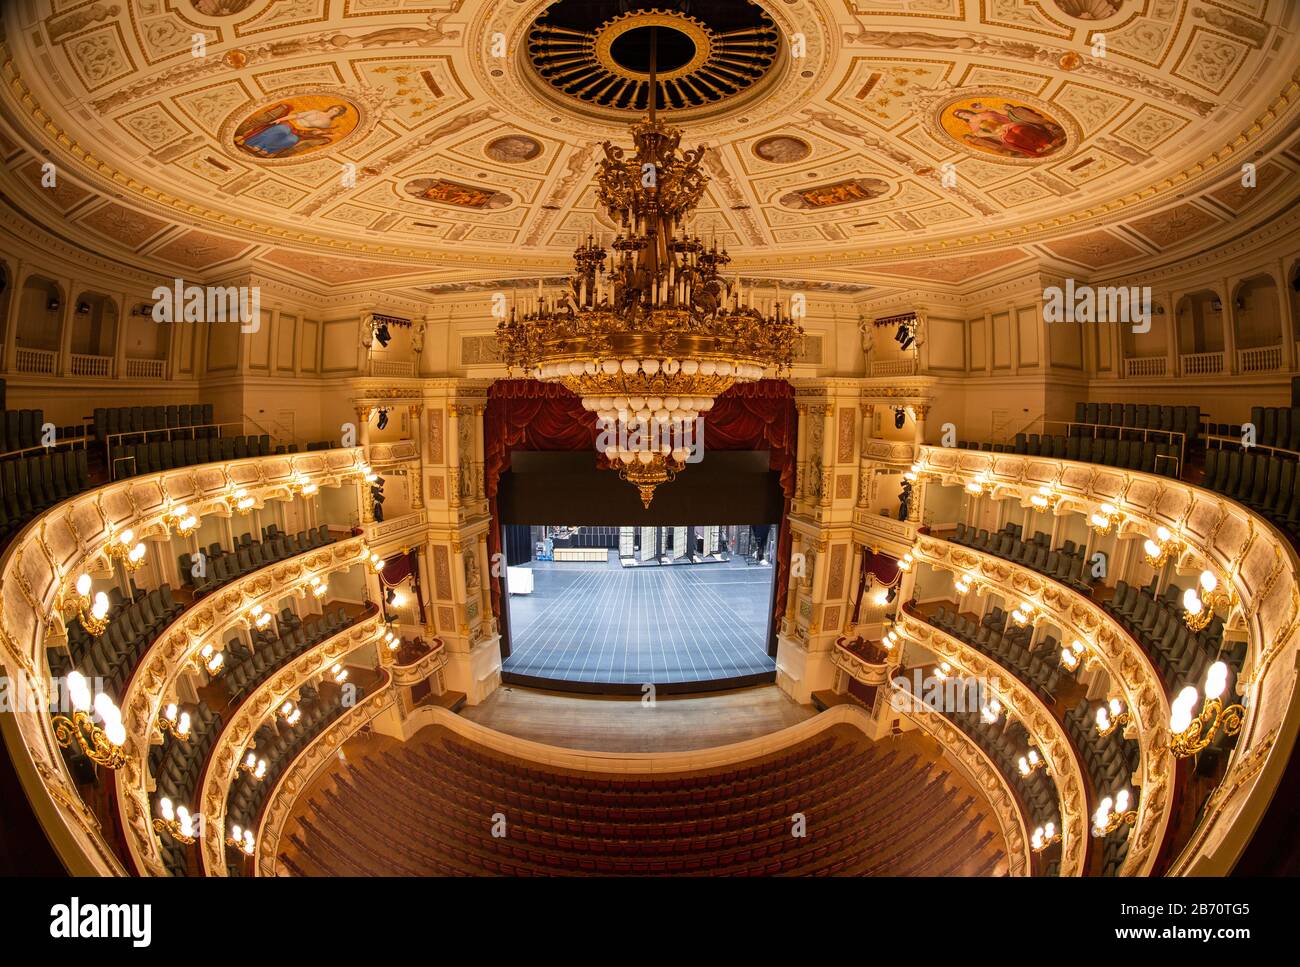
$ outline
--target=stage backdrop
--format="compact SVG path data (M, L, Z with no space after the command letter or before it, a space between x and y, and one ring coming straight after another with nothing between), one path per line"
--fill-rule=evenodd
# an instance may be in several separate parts
M604 460L595 453L596 415L583 409L579 398L561 385L522 379L497 380L490 389L484 427L485 485L492 521L487 540L492 561L501 550L501 523L498 511L498 494L501 475L510 469L513 451L591 451L593 461ZM792 387L784 379L738 384L718 398L704 419L706 460L708 451L768 450L771 470L779 473L784 501L782 524L788 517L795 487L797 435L797 420ZM789 578L791 534L785 525L780 532L772 631L779 627L784 610ZM505 629L502 611L503 572L490 580L493 611L500 628ZM775 634L771 635L770 649L775 653Z

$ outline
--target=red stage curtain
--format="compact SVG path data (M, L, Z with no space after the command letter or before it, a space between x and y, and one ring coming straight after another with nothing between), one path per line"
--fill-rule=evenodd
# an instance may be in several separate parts
M485 485L492 521L488 536L489 550L493 561L502 561L497 500L500 475L509 470L512 451L594 451L597 434L596 415L583 409L579 398L562 385L522 379L506 379L492 383L484 419ZM788 517L794 491L797 438L797 427L793 388L784 380L766 380L737 385L719 397L705 418L705 450L770 450L770 468L779 472L785 498L783 516ZM789 578L791 538L788 528L782 528L779 546L774 628L783 615ZM502 572L491 579L492 608L500 626Z

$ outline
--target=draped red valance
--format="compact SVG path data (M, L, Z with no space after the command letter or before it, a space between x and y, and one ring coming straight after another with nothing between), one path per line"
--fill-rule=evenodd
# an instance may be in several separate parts
M866 572L874 576L877 583L886 586L893 586L896 582L900 573L897 560L892 556L873 552L869 550L865 552L864 568Z
M500 561L501 541L497 501L500 475L509 470L513 451L592 451L594 460L598 428L595 414L583 409L579 397L561 385L526 379L505 379L492 383L484 419L484 482L492 519L488 537L491 559ZM770 450L770 469L779 472L784 498L783 518L788 516L795 485L797 425L793 388L783 380L765 380L736 385L719 397L704 419L704 445L707 450ZM791 536L787 527L780 530L774 626L778 625L783 614L789 578ZM501 574L496 574L490 582L493 612L501 624Z

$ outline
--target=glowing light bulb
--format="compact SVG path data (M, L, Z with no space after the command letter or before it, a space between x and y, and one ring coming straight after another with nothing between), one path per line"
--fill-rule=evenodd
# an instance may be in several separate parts
M89 575L84 573L77 579L76 586L76 592L80 598L85 599L89 597L92 584L92 580Z

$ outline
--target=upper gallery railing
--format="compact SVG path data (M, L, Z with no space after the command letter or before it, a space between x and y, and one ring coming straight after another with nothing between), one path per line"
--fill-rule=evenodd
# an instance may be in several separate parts
M921 470L951 483L967 484L978 479L987 493L1028 500L1043 486L1052 488L1073 507L1088 515L1109 503L1122 515L1121 532L1151 534L1162 525L1178 536L1196 558L1238 596L1231 626L1239 624L1249 642L1237 690L1247 711L1224 777L1205 805L1199 825L1168 871L1172 875L1227 875L1244 851L1280 783L1300 729L1300 704L1297 700L1297 653L1300 649L1300 563L1289 541L1267 520L1225 497L1177 480L1110 467L1049 458L924 446L920 451ZM1151 741L1168 742L1167 721L1164 733Z
M222 464L198 465L111 483L71 498L31 521L16 535L0 560L0 664L7 679L22 693L35 695L35 701L19 703L12 714L0 715L0 725L14 766L34 811L61 860L72 874L120 875L127 871L105 838L94 812L83 802L57 742L51 722L52 687L46 653L46 637L57 638L63 627L59 612L68 585L84 572L108 573L104 550L113 537L130 528L140 540L163 540L169 533L165 515L182 503L194 514L229 513L234 491L241 489L257 501L290 498L299 485L336 486L366 466L359 447L253 458Z

